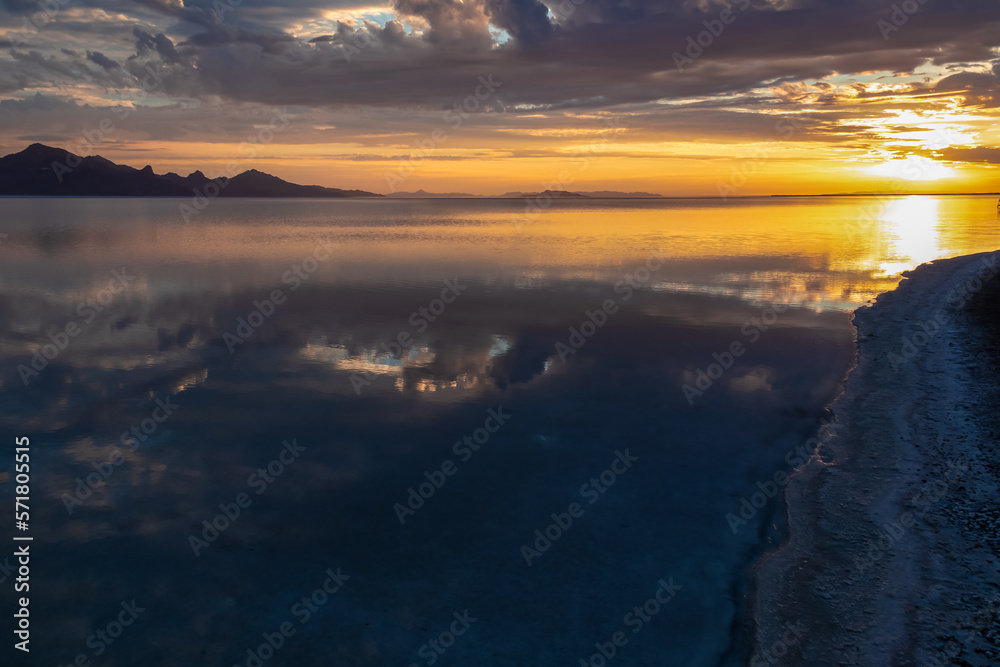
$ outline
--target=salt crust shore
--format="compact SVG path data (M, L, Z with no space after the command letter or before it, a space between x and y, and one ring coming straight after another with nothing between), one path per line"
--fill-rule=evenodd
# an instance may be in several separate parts
M1000 665L1000 428L996 411L1000 403L996 358L985 350L984 336L991 335L967 310L975 297L981 312L984 281L994 299L1000 279L1000 251L931 262L908 273L895 291L881 295L873 306L859 309L853 317L858 331L858 360L833 408L834 421L820 431L820 444L812 460L794 474L786 490L789 541L756 565L750 599L752 665L856 665L873 666Z

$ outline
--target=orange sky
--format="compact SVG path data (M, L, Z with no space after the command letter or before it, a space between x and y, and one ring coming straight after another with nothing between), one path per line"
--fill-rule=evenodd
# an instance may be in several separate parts
M884 192L991 192L1000 190L997 166L981 162L1000 141L995 125L996 111L964 107L961 93L927 102L915 94L904 102L877 108L878 119L852 119L851 111L858 108L848 96L834 109L821 110L804 106L786 115L763 116L764 125L782 123L769 139L766 135L737 140L733 136L654 131L647 127L651 114L644 110L620 114L539 115L529 131L518 131L517 120L501 113L483 114L437 143L430 139L435 128L432 115L414 118L414 131L398 131L357 141L298 143L300 131L288 130L293 143L280 141L251 148L243 142L130 142L128 151L115 152L112 141L101 154L138 167L150 162L158 171L225 173L228 164L240 170L256 168L299 183L387 192L398 191L460 192L488 194L549 189L642 191L670 196L747 196L777 194ZM850 141L830 141L839 127L861 124L867 127ZM834 122L824 120L824 113L838 116Z

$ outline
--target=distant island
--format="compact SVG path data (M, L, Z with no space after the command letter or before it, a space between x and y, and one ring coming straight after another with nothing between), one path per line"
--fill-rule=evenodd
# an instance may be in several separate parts
M547 197L558 198L589 198L584 194L565 191L550 190L546 190L538 193L509 192L499 196L502 198L522 198L520 197L531 198Z
M502 198L516 198L525 197L532 198L548 195L554 197L577 198L614 199L665 198L661 195L643 192L594 191L580 192L574 192L547 190L541 193L509 192L499 196Z
M455 199L484 198L480 196L467 193L430 193L420 189L414 192L396 192L385 195L386 197L393 198L436 199L457 198Z
M219 197L345 198L352 197L379 197L383 195L359 190L344 190L312 185L298 185L256 170L248 170L230 179L210 179L198 170L185 177L174 173L156 175L150 165L140 169L118 164L99 156L82 157L61 149L34 143L21 152L0 158L0 196L135 197L187 197L217 188Z

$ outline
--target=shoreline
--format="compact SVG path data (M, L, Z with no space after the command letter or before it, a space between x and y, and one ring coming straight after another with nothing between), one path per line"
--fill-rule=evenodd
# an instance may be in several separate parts
M1000 473L1000 454L997 450L997 324L987 301L1000 291L1000 255L999 251L934 261L907 273L895 290L879 295L873 306L857 309L852 319L858 331L857 361L832 409L835 420L820 430L820 443L811 460L793 474L786 489L787 541L755 565L748 604L753 665L946 665L959 656L967 666L1000 664L1000 510L996 489Z

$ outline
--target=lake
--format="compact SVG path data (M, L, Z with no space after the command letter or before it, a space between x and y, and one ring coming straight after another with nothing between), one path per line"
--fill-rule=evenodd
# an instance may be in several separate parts
M783 537L783 481L810 454L811 442L854 359L851 311L896 285L902 272L932 259L997 249L1000 237L993 197L916 196L659 200L554 200L528 209L523 200L215 200L186 222L173 199L0 199L0 345L4 438L30 437L33 661L68 666L81 655L102 665L614 665L740 665L751 658L744 634L748 569ZM13 454L0 463L0 479L14 487Z

